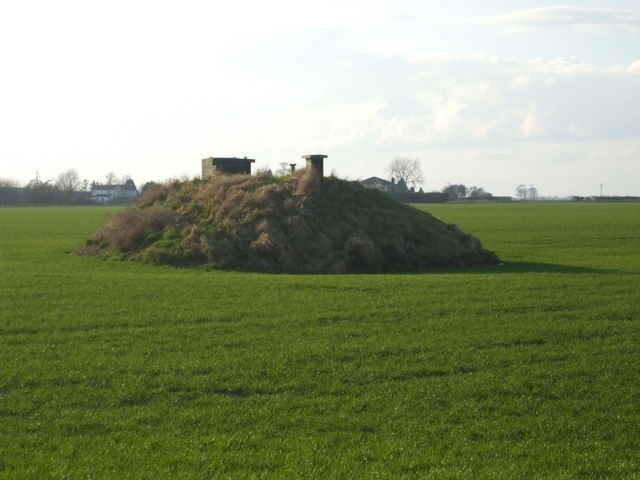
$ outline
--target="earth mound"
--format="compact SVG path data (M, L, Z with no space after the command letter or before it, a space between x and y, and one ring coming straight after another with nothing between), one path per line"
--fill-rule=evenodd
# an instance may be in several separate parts
M86 255L113 256L119 258L179 266L204 265L222 269L274 272L309 273L387 272L417 271L437 267L495 264L500 261L494 253L483 249L478 239L421 211L393 200L385 193L334 177L320 178L312 172L299 171L289 177L222 175L207 180L177 181L150 189L136 205L111 217L76 253Z

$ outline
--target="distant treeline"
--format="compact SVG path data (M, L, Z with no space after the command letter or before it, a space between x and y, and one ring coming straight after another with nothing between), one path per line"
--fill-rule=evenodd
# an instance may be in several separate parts
M64 191L59 189L52 185L33 187L9 187L0 185L0 206L40 206L63 205L96 205L97 203L93 201L90 191ZM125 204L131 203L131 199L114 199L109 203L110 205Z
M65 192L52 185L32 187L14 187L0 186L0 205L79 205L91 203L91 192Z
M394 192L389 195L396 200L403 203L444 203L448 201L448 195L444 193L440 192L408 192L402 193L398 192Z
M417 193L413 188L409 191L403 192L394 191L388 193L396 200L405 203L445 203L451 201L510 201L512 197L496 197L482 188L473 186L469 188L461 184L448 184L439 192L423 192L421 188Z
M603 202L636 202L640 201L640 196L589 196L585 197L581 196L573 196L572 199L574 201L580 201Z
M95 181L91 182L85 178L83 181L76 170L70 169L58 175L56 179L43 180L37 170L35 177L24 186L17 180L6 178L0 178L0 205L35 205L95 205L96 203L92 197L92 187L99 183ZM120 178L110 171L105 177L106 184L124 183L131 177L126 176ZM107 203L112 204L122 204L131 203L132 198L114 198Z

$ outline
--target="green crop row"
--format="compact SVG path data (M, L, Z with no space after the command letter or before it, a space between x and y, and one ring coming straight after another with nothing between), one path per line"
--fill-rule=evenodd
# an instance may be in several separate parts
M506 262L501 266L396 275L270 275L173 268L70 255L114 210L99 208L40 208L0 209L0 478L390 478L640 478L640 204L487 204L420 206L475 235Z

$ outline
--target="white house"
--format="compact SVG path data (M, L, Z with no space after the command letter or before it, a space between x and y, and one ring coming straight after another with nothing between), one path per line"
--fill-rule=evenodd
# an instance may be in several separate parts
M124 184L118 185L105 185L93 184L91 188L91 198L93 202L101 203L120 202L135 198L139 194L133 180L129 179Z

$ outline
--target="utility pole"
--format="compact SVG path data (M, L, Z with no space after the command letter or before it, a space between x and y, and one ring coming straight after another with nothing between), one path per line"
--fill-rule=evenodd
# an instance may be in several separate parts
M600 196L602 199L603 193L603 183L601 183L599 184L600 188Z

